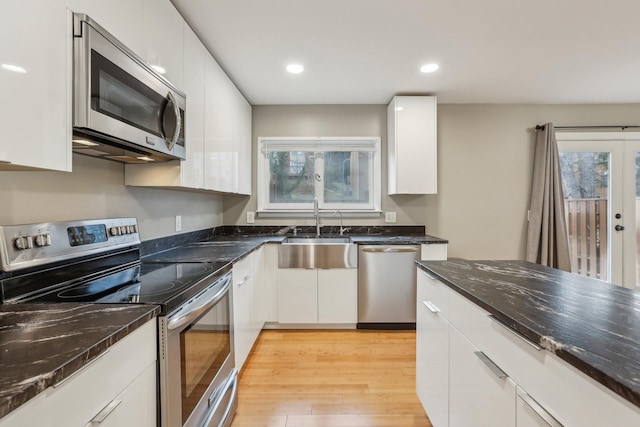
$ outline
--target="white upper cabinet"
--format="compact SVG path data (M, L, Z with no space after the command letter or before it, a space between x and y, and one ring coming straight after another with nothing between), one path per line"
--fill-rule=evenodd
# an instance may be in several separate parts
M181 16L169 0L143 0L143 17L141 31L144 41L142 57L176 87L183 90L184 83L183 58L183 20Z
M436 125L437 113L436 96L395 96L387 108L388 126L388 194L437 194L437 129Z
M71 171L71 126L72 28L71 13L66 9L64 0L49 0L44 2L35 0L4 2L2 16L0 20L0 65L0 127L3 131L0 140L0 170L17 170L44 169L64 171Z
M228 78L222 69L217 63L213 57L207 57L205 63L205 126L204 130L205 144L205 188L228 193L233 193L235 185L234 165L237 160L237 153L234 153L232 112L235 107L234 102L234 93Z
M185 124L186 152L186 160L181 162L181 186L200 189L204 188L204 112L205 96L204 92L205 78L205 60L210 54L189 26L185 22L184 27L184 83L183 87L187 97L186 102L188 117Z
M143 0L67 0L67 5L74 13L85 13L122 43L141 57L144 57L145 48L145 34L151 29L140 27L143 20Z

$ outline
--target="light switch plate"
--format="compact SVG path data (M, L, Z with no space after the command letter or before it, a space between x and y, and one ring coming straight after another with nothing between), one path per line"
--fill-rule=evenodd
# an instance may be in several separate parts
M182 226L181 215L176 215L175 220L175 231L178 232L182 230Z
M254 224L255 222L255 212L251 211L247 211L246 216L246 223L249 224Z
M385 215L385 223L396 223L396 212L386 212Z

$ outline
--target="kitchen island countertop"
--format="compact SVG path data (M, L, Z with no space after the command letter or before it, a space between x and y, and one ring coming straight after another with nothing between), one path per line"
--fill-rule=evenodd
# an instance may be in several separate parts
M495 316L526 337L559 357L640 408L640 292L609 284L601 281L523 261L471 261L456 259L445 261L417 261L418 267L439 279L452 289Z
M136 329L157 316L159 308L153 305L119 304L57 303L53 304L0 304L0 419L41 392L68 377L98 356L110 347Z

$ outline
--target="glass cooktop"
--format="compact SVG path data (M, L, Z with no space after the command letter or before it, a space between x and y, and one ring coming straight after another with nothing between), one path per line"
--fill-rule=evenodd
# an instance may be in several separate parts
M104 303L144 303L161 305L161 314L169 313L181 304L194 296L231 268L226 262L219 263L142 263L108 275L63 288L51 291L45 294L28 300L28 302L81 302Z

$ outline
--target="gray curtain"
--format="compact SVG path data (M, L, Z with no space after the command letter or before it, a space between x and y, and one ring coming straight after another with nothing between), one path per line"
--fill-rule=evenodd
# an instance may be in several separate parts
M557 144L553 123L548 123L543 126L536 127L536 141L534 163L534 169L529 218L526 253L526 260L571 272L569 247L564 209L564 200Z

